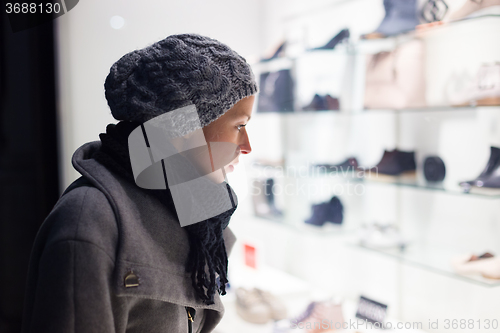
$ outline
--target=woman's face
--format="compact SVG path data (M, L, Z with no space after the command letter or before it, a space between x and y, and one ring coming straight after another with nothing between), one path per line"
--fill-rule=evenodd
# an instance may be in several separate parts
M219 118L203 128L204 135L207 142L227 142L235 144L239 148L239 152L236 157L229 164L224 167L226 173L233 171L235 166L239 161L239 154L247 154L251 152L251 148L248 136L245 127L251 117L255 96L249 96L239 101L229 110Z

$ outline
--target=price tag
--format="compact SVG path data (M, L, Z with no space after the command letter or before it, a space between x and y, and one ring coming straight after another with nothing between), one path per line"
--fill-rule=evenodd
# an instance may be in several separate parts
M257 268L256 247L245 242L244 247L244 261L246 266L253 268Z

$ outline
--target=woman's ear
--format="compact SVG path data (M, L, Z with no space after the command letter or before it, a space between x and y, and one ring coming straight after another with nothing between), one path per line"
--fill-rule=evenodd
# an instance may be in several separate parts
M179 152L206 145L207 141L203 129L198 129L178 138L172 139L173 144Z

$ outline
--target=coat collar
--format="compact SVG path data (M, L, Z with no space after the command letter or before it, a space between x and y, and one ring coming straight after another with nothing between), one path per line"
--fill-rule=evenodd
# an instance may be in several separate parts
M91 157L101 144L99 140L85 144L76 150L72 159L72 165L96 187L103 192L109 201L116 217L119 239L116 255L113 283L113 287L117 296L133 296L163 301L191 307L214 310L222 314L224 310L219 294L215 293L214 304L206 305L200 300L191 284L190 274L185 272L185 265L189 249L187 234L176 219L158 198L143 191L135 184L111 172ZM226 228L224 232L226 247L229 254L235 242L235 237L230 229ZM138 278L140 284L136 287L125 287L124 278L132 271Z

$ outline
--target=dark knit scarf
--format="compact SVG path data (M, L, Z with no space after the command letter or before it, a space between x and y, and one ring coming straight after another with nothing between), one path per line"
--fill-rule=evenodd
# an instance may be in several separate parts
M186 271L191 273L192 284L198 295L205 303L210 305L214 303L214 295L217 291L222 295L226 295L225 288L227 281L227 272L228 260L223 235L223 231L229 223L230 219L236 207L215 217L184 227L188 235L190 248L186 265ZM99 134L102 144L100 150L96 151L92 157L111 171L127 179L135 184L128 149L128 135L142 123L122 121L117 124L109 124L106 129L106 133ZM140 189L158 197L177 218L177 215L170 190L150 190ZM216 280L216 272L219 276L219 281ZM226 184L230 192L230 184Z

